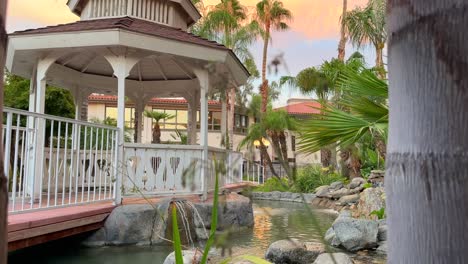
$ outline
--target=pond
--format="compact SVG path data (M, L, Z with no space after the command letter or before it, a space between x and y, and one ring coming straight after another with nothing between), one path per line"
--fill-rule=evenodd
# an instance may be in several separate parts
M254 228L231 232L220 236L218 243L221 247L217 251L217 258L221 259L222 247L228 256L230 252L234 256L248 254L263 257L269 245L273 242L281 239L294 238L304 241L319 241L321 236L317 226L324 232L330 227L336 216L325 210L314 210L316 222L312 221L309 213L303 204L271 201L254 201L254 212L255 224ZM172 246L149 246L145 247L137 246L119 247L87 248L79 246L79 238L58 241L12 253L9 258L9 263L62 264L60 263L73 264L147 264L151 263L158 264L163 263L164 259L172 250Z

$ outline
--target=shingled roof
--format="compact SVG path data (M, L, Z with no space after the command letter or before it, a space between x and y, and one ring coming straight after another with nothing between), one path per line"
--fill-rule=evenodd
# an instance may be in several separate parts
M204 46L217 49L228 50L225 46L213 41L208 40L182 30L152 22L130 17L119 17L117 18L110 18L87 20L47 27L14 32L9 35L13 36L35 34L62 33L71 32L100 30L111 29L120 29L152 36L159 37L192 44Z

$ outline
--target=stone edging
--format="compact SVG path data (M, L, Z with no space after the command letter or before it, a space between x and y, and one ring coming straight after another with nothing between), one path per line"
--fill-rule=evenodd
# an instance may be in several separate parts
M311 203L316 197L316 195L311 193L302 194L298 193L284 192L275 191L273 192L253 192L250 197L254 200L264 200L281 201L290 202L303 203L305 198L306 203Z

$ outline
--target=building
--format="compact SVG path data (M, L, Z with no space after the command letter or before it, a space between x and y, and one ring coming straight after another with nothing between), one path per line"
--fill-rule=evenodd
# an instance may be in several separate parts
M168 120L162 120L160 125L162 134L160 139L164 143L180 143L181 139L177 134L177 130L184 135L187 135L188 119L188 103L186 99L180 98L152 98L146 105L144 109L150 111L155 111L164 112L176 117ZM93 94L88 97L88 107L87 114L88 121L104 120L106 117L117 119L117 97L108 95ZM220 101L216 100L208 100L208 143L210 147L223 148L221 133L222 125L222 105ZM254 122L253 118L249 117L246 110L236 106L234 117L234 130L233 149L237 150L240 142L245 138L249 125ZM129 133L131 134L130 138L134 141L135 111L135 104L127 99L125 111L125 121L126 127L130 128ZM147 144L152 142L152 134L153 120L143 116L141 143ZM200 137L200 113L197 109L197 142Z
M319 114L321 106L316 100L312 99L300 99L292 98L287 101L287 105L283 107L276 108L275 110L283 110L287 112L291 116L295 118L300 121L309 118L314 114ZM321 164L321 159L320 152L309 154L301 153L297 148L297 132L288 131L287 141L288 147L288 156L295 160L297 166L302 166L314 164Z

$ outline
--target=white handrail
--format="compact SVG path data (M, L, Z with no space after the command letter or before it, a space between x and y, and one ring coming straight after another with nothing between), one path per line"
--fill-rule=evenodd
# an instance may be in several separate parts
M55 207L114 200L117 189L114 183L118 174L112 167L119 166L115 156L111 155L117 147L118 129L114 127L92 123L9 108L4 108L3 142L5 147L5 174L9 179L9 212L13 213Z

